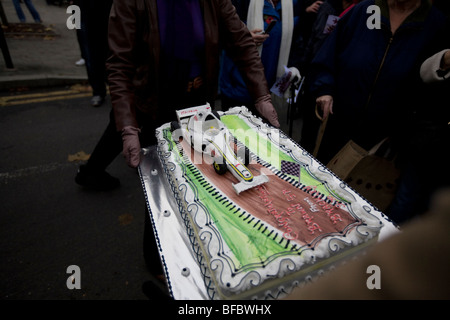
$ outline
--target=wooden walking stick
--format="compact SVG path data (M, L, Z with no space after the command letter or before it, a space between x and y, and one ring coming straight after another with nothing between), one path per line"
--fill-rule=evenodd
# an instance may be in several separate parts
M318 157L317 156L322 140L323 136L325 131L329 116L328 116L324 119L320 116L318 112L318 107L316 103L315 109L315 113L319 120L323 121L322 122L319 128L319 129L313 154L314 157Z

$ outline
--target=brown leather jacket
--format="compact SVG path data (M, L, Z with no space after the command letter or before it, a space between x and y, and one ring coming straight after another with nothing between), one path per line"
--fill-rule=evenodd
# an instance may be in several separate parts
M151 115L158 124L163 119L158 119L158 99L170 99L170 97L158 97L158 81L160 53L160 44L156 1L148 0L116 0L112 7L109 25L109 43L111 55L107 61L109 87L117 128L120 132L125 126L139 127L136 118L136 108ZM208 102L213 103L217 94L221 50L225 48L229 50L246 79L249 90L255 100L269 92L263 69L255 44L245 24L241 22L230 0L199 0L204 17L206 70L205 78Z

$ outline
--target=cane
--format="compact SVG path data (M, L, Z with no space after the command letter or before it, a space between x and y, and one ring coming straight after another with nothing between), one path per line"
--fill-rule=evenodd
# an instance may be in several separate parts
M324 119L320 116L318 112L318 107L316 103L315 109L315 113L318 119L322 122L319 128L319 129L313 154L314 157L318 157L317 156L322 140L323 136L325 131L329 116L328 116Z

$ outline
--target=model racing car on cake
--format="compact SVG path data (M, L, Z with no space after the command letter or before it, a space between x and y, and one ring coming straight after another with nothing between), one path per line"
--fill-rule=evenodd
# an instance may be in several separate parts
M232 185L237 194L262 184L268 182L269 178L263 174L256 176L249 170L250 157L247 147L238 148L233 136L220 119L219 113L215 111L208 105L179 110L176 110L178 122L172 122L171 125L172 132L180 128L182 136L194 150L212 157L214 170L219 174L224 174L229 170L240 182Z

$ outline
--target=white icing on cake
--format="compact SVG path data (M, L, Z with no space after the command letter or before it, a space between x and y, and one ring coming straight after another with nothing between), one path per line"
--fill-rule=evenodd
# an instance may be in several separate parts
M331 201L322 195L314 200L312 195L308 201L316 201L312 204L344 209L355 220L341 232L322 233L307 244L296 239L287 239L282 229L267 222L270 217L262 220L252 213L242 209L216 185L196 168L186 153L180 143L172 144L167 134L171 124L165 124L157 130L158 154L179 207L179 212L184 219L187 232L197 240L192 242L193 249L197 254L197 259L203 274L210 298L217 299L255 298L260 299L278 298L287 293L294 287L329 268L340 257L342 252L352 252L357 250L370 240L376 238L383 224L373 213L375 209L297 144L278 130L268 126L260 119L253 116L245 107L235 107L222 114L237 116L261 136L271 141L272 146L289 156L337 198L341 199L346 205L339 205L338 201ZM211 200L199 199L200 194L208 189L214 190L213 195L221 205L233 210L225 210L220 214L233 216L240 224L252 226L242 239L253 239L252 231L260 238L254 250L272 245L280 247L280 251L261 255L261 262L244 265L239 264L232 249L227 242L210 210L206 202ZM279 169L253 154L254 160L273 172L278 177L290 183L292 188L304 190L305 186L300 182L281 173ZM199 190L195 183L201 183L205 190ZM194 182L192 176L199 177L201 182ZM245 198L245 193L239 196ZM282 219L279 214L276 219Z

